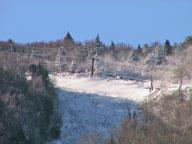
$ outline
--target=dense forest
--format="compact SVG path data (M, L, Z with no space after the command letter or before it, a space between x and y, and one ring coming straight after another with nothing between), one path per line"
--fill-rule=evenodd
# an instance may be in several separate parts
M0 144L41 144L49 142L59 138L60 134L60 127L62 126L62 122L60 113L58 109L58 98L54 86L50 80L48 74L47 70L40 64L33 64L25 58L17 58L11 54L1 55L0 60ZM26 78L31 75L31 79Z

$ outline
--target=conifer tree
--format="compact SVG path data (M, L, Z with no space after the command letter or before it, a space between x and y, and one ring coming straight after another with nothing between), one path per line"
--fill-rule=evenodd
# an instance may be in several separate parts
M133 48L131 51L129 60L132 61L138 61L139 59L137 54L135 50Z
M162 47L159 45L155 47L155 51L148 56L145 61L145 65L146 64L152 65L150 64L156 65L163 64L161 63L166 62L166 60L164 56L164 54L162 50Z
M189 36L185 39L184 44L192 44L192 36Z
M114 60L117 58L116 46L115 45L113 41L111 41L111 44L109 48L110 54Z
M170 55L172 52L172 47L169 41L170 40L166 40L165 42L164 49L164 54L166 55Z
M8 44L14 44L14 41L11 39L9 39L8 42Z
M99 43L100 43L100 36L98 34L95 39L96 44Z
M103 47L102 41L101 43L100 38L98 34L95 39L95 43L93 47L89 50L93 51L91 52L92 54L92 56L99 55L99 57L102 53Z
M157 64L161 64L166 61L165 58L162 48L162 47L163 46L159 45L155 47L155 52L154 52L156 60L156 64L159 65Z
M140 54L142 53L142 49L139 43L137 50L137 53Z
M72 40L73 42L73 39L70 33L68 31L67 34L65 38L63 39L66 40Z
M113 41L111 41L111 44L109 48L111 50L115 50L115 45Z
M155 52L156 64L161 64L166 61L165 57L164 56L163 49L162 51L162 46L160 45L158 45L155 50Z
M63 44L64 48L67 48L75 46L74 45L74 41L70 33L68 32L64 39Z

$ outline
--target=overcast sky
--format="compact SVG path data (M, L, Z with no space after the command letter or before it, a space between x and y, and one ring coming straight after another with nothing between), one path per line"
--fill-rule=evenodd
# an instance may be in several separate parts
M0 40L7 40L10 38L17 42L22 43L37 41L46 41L60 39L64 37L68 31L70 32L75 41L79 41L83 42L86 40L90 40L95 38L98 33L102 41L106 44L110 44L112 39L115 43L124 42L137 47L138 44L150 43L154 41L159 41L163 43L167 38L172 43L176 42L180 43L184 40L186 36L192 35L192 0L0 0Z

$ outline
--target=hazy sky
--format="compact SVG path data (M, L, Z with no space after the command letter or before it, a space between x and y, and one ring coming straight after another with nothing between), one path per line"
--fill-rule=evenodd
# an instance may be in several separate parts
M74 40L84 42L82 41L94 39L98 33L102 41L108 45L112 39L115 43L124 42L136 46L139 44L150 43L154 41L159 41L163 43L167 38L172 42L170 43L176 42L180 43L184 40L186 36L192 35L192 0L0 0L0 40L7 40L11 38L15 41L21 43L36 41L46 41L60 39L64 37L69 30Z

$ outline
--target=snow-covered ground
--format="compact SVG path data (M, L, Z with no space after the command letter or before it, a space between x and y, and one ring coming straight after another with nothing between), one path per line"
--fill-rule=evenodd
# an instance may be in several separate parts
M72 76L54 76L58 94L61 101L60 107L63 113L63 122L61 139L56 143L69 144L76 144L80 136L85 132L93 133L96 132L102 132L104 135L108 133L113 126L118 126L123 117L127 116L129 107L132 112L138 108L140 103L149 95L149 84L150 83L146 82L142 84L134 81L128 81L116 79L108 78L103 79L99 78L78 77Z

